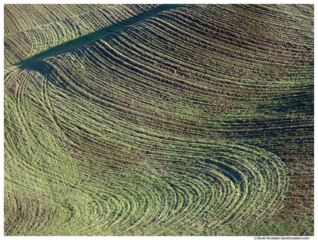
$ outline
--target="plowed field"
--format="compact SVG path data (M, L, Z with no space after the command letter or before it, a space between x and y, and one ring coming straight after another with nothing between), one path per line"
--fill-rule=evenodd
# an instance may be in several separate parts
M6 4L4 8L4 101L5 107L4 164L5 236L106 236L115 235L141 236L204 235L211 236L284 235L303 236L313 235L314 207L314 113L314 5L308 5L46 5Z

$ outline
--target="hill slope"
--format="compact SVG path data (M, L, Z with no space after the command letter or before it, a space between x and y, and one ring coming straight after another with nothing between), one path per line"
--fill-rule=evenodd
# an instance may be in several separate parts
M80 6L71 14L48 13L45 5L32 22L22 14L17 18L6 19L5 52L5 235L313 235L313 46L313 5L146 5ZM5 16L16 9L16 5L5 5ZM69 9L70 5L60 5L60 9Z

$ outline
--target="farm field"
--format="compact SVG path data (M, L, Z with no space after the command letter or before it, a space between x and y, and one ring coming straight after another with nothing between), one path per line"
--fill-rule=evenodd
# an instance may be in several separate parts
M50 5L5 4L4 9L4 230L6 236L274 236L314 236L314 5L188 5L182 4L160 5L126 4Z

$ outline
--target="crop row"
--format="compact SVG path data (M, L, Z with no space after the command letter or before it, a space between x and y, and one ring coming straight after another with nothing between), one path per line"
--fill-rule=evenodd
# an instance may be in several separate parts
M156 6L144 5L139 6L133 5L118 5L116 6L108 6L104 8L101 8L54 22L32 28L5 36L5 65L8 66L20 62L45 51L49 49L78 38L103 30L99 35L107 33L107 27L128 19L150 9Z
M68 18L75 15L84 14L82 13L93 11L99 8L107 7L107 5L98 5L92 4L82 5L74 4L70 5L62 4L51 5L41 4L6 4L4 7L4 12L5 26L4 30L6 35L22 31L42 25Z
M27 195L29 187L34 190L33 198L29 196L13 201L9 196L5 198L13 212L12 216L19 216L18 220L7 217L16 224L7 224L6 233L22 235L28 231L35 235L47 234L67 235L74 231L79 235L85 235L92 231L96 234L111 235L168 235L174 233L182 233L194 231L203 227L207 231L212 231L220 225L239 225L241 230L251 224L256 224L280 206L287 185L286 170L281 161L274 155L257 148L244 145L223 144L212 142L196 142L189 139L185 142L169 140L162 141L151 149L147 141L137 147L134 139L130 140L128 128L121 128L127 143L106 140L105 134L99 135L91 118L87 118L86 130L82 131L75 128L88 113L83 113L73 117L73 122L69 121L68 125L73 127L73 131L67 130L63 121L57 122L56 131L60 127L60 132L50 131L48 127L55 124L47 123L50 110L44 79L37 74L21 72L21 79L30 80L20 84L18 91L18 105L13 104L9 99L15 95L7 94L6 109L9 110L11 105L17 107L15 118L15 122L9 121L16 129L26 129L20 136L22 140L7 148L6 159L10 160L15 151L20 157L18 161L7 161L6 172L14 170L15 180L6 179L6 191L15 194L21 192ZM39 85L31 80L42 81L43 92L33 92L33 97L31 89ZM49 208L41 202L33 200L40 196L49 199ZM19 212L22 208L32 210L32 206L36 207L34 214ZM61 140L67 136L72 143L66 147ZM43 104L41 108L34 100L42 98ZM83 148L80 154L75 154L78 145ZM67 148L72 154L73 161L67 157ZM144 153L135 153L136 150L149 149ZM127 151L128 143L135 149ZM43 143L42 138L51 139ZM31 127L19 127L20 124ZM37 131L37 135L28 131ZM40 183L32 184L40 179Z

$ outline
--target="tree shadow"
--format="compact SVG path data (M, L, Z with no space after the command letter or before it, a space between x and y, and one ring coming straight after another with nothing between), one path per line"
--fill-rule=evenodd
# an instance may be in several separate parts
M96 41L100 39L109 39L112 35L117 33L127 27L135 24L148 18L152 17L157 14L163 11L173 9L178 7L182 4L164 4L159 6L130 18L124 20L102 29L89 34L64 43L33 56L14 65L22 69L32 69L38 65L43 59L61 54L75 49L86 44Z

